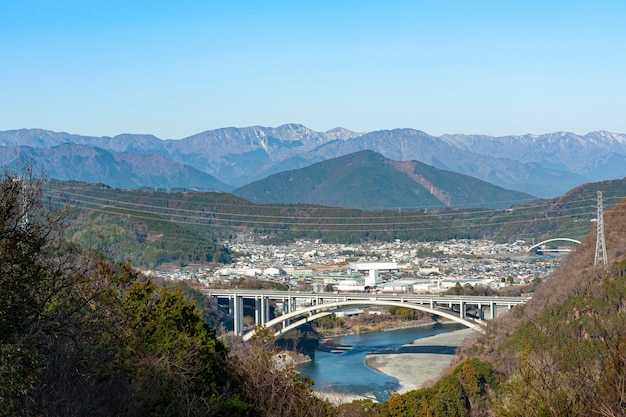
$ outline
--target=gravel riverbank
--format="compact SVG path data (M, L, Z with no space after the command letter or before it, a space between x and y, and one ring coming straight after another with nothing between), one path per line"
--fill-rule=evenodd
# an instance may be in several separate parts
M450 365L455 356L456 350L469 338L476 334L474 330L468 329L463 329L455 331L418 339L409 344L404 345L397 353L381 354L367 354L366 359L367 366L378 371L397 378L400 384L398 392L402 393L421 388L427 382L436 379L444 369Z

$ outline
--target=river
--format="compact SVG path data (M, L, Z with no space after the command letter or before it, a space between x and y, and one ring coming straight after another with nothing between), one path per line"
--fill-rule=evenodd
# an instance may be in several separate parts
M390 353L399 352L403 345L417 339L466 328L459 324L435 324L421 327L343 336L329 339L333 344L347 347L340 353L332 353L321 351L317 351L314 359L298 368L301 374L311 377L315 382L315 391L337 393L352 396L362 396L385 402L395 392L399 389L399 381L395 378L372 369L367 366L365 360L366 355L370 353Z

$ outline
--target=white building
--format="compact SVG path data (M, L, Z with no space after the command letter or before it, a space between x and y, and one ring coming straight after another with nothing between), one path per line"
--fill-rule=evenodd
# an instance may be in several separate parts
M369 275L365 278L365 286L372 287L382 284L383 282L379 275L379 270L385 270L389 271L394 270L398 270L397 262L351 262L349 266L349 271L369 271Z
M348 279L340 281L339 283L335 285L335 290L342 292L365 292L365 279L361 278L354 278L352 279Z
M418 271L418 274L423 275L435 274L439 274L441 272L440 271L439 267L420 267Z
M275 267L269 267L263 270L263 275L276 276L280 275L281 274L281 270L279 268Z
M380 290L384 293L405 293L412 292L413 284L405 281L391 281L393 282L388 282L384 284Z
M245 275L250 277L254 277L258 275L260 275L264 272L261 269L257 268L246 268L244 272Z

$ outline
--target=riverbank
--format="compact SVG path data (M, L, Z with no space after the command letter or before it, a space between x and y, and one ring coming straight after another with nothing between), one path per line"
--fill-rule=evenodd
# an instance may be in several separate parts
M344 336L334 341L335 345L347 347L339 353L320 352L313 361L303 367L301 372L315 380L315 393L336 404L346 403L358 399L370 399L374 401L385 401L394 393L398 392L402 393L422 387L426 381L436 380L445 369L455 360L457 348L474 335L475 331L466 329L462 325L450 323L421 328L408 329Z
M367 366L378 371L397 378L400 384L400 389L396 392L403 393L423 387L426 382L436 380L443 370L447 368L455 357L457 348L477 333L469 328L418 339L404 346L396 353L369 354L365 357Z

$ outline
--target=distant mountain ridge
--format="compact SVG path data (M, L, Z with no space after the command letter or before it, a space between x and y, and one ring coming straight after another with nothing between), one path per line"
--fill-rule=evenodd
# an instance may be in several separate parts
M94 183L101 183L118 188L151 188L168 189L177 188L191 190L195 189L204 190L227 191L232 188L212 176L180 163L168 159L161 155L130 152L112 152L91 146L66 143L48 149L32 148L27 146L9 147L0 153L0 164L9 165L22 158L34 161L35 165L44 169L45 175L50 178L61 180L73 180Z
M506 208L530 202L538 198L521 192L506 190L484 181L460 174L435 168L417 161L394 161L372 151L365 150L320 162L304 168L278 173L234 190L233 194L256 203L304 203L337 207L369 209L469 207L494 208Z
M582 183L626 177L626 134L599 131L583 135L564 132L534 135L494 137L483 135L445 135L436 137L415 129L398 129L361 133L339 128L324 132L317 132L297 124L286 124L275 128L258 126L210 130L177 140L162 140L152 135L125 134L112 137L93 137L54 132L38 129L25 129L0 132L0 159L6 162L9 147L26 146L39 149L39 157L46 159L44 150L61 145L73 144L99 148L112 154L121 153L153 154L192 168L213 177L225 185L224 191L242 186L280 172L306 167L315 163L364 150L371 150L395 161L419 161L437 168L471 176L504 188L523 192L540 197L557 196ZM150 165L135 169L146 172L150 171ZM57 170L46 166L47 172ZM200 189L213 189L212 185Z

